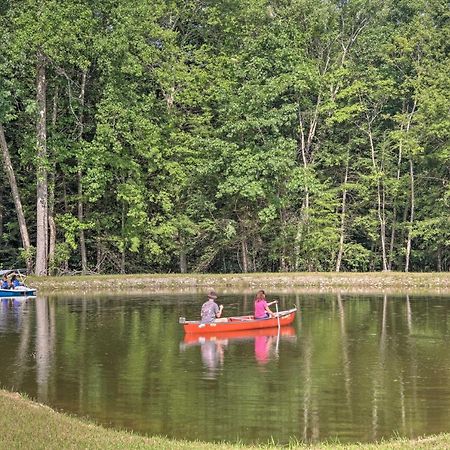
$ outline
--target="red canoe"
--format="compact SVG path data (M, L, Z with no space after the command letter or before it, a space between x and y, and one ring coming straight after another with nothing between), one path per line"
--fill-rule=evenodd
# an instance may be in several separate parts
M279 312L278 317L263 319L255 319L253 315L231 317L218 319L211 323L202 323L199 321L187 321L180 317L180 323L183 324L184 330L186 334L210 333L227 332L232 331L261 329L289 325L294 321L297 308L293 308L289 310Z
M210 332L205 334L197 333L194 334L186 333L182 345L183 349L188 346L200 344L210 340L218 341L225 340L233 342L234 341L248 341L262 336L266 337L277 336L278 334L283 338L296 338L296 332L294 326L283 326L279 331L277 327L260 329L231 331L215 332Z

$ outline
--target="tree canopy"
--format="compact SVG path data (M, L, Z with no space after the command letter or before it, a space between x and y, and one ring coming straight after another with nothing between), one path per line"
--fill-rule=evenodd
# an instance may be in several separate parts
M40 275L73 273L312 271L445 271L450 269L450 49L449 5L444 0L348 0L227 0L223 1L73 0L9 0L0 5L0 140L5 172L0 181L0 266L26 265Z

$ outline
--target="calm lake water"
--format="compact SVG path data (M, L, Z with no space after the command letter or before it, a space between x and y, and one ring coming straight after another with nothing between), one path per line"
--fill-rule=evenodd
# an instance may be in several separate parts
M279 338L274 330L256 335L249 333L199 338L185 337L177 318L196 318L204 298L195 294L74 297L61 295L16 302L2 299L0 313L0 386L22 392L59 410L89 418L110 427L131 429L142 434L161 434L169 437L213 441L267 442L272 436L275 442L286 443L292 438L308 442L337 439L343 442L379 440L397 435L408 437L450 431L450 297L326 294L277 295L269 293L269 299L279 298L280 310L297 305L301 311L293 326L283 329ZM252 297L243 294L221 296L227 315L245 314L252 309Z

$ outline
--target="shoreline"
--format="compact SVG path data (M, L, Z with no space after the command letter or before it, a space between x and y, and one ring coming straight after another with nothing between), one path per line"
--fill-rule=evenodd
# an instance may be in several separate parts
M278 292L333 293L333 292L364 293L434 293L442 295L450 294L450 273L399 273L395 272L343 273L316 273L261 273L239 274L138 274L116 275L80 275L56 277L41 277L31 276L27 278L27 285L37 289L40 294L52 293L56 291L90 292L112 291L149 292L204 292L212 288L225 292L251 292L261 288Z

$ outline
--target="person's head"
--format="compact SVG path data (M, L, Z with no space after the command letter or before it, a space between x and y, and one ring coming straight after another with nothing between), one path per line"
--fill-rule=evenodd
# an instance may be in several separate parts
M18 277L14 274L13 276L12 274L11 281L11 282L15 281L17 278Z
M216 300L217 299L217 295L215 291L214 290L210 290L212 291L209 291L208 295L208 299L212 300Z
M265 298L265 291L263 290L259 290L256 295L256 300L264 300Z

